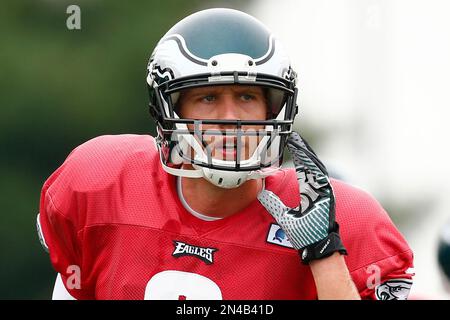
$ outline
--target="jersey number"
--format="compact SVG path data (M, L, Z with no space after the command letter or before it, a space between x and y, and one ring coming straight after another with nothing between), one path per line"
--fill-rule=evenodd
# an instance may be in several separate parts
M146 286L144 299L147 300L199 300L222 300L222 295L221 290L215 282L204 276L198 274L173 270L167 270L155 274L149 281Z

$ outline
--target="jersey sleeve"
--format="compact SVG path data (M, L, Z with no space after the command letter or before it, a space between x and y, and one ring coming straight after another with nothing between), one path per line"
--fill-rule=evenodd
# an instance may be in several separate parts
M135 190L140 195L139 190L144 190L143 173L153 177L152 164L159 159L154 139L146 135L105 135L94 138L80 145L71 152L61 166L45 182L41 191L40 212L38 219L38 227L43 245L48 248L51 262L55 270L61 274L62 282L70 294L77 299L95 299L97 278L100 271L99 265L104 257L109 254L106 249L101 257L93 253L95 247L104 245L107 234L100 235L94 240L86 238L86 230L94 226L110 224L133 224L143 218L150 219L145 208L135 206L131 208L125 207L124 194L129 198L135 196L123 190ZM116 214L124 211L133 213L128 215ZM137 220L130 220L135 216Z
M412 262L412 252L405 252L399 254L371 264L359 270L353 272L352 276L354 279L365 279L366 283L365 284L360 280L359 284L360 295L362 299L379 300L407 300L413 283Z
M82 259L81 248L78 236L81 229L78 213L82 214L82 209L79 207L75 192L71 189L72 183L71 179L74 173L71 163L71 158L72 152L66 160L45 182L41 191L40 206L37 224L39 236L42 244L49 254L51 262L54 268L61 276L62 282L70 294L77 299L85 299L89 297L87 287L82 278Z
M336 204L337 208L337 214L336 218L341 227L341 235L348 252L346 260L350 273L362 299L388 300L399 299L407 299L413 281L413 252L403 236L394 224L385 210L375 198L366 192L357 188L336 184L339 191Z

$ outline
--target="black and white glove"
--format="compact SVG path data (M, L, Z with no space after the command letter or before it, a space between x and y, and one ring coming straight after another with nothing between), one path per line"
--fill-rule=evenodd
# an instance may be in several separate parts
M292 132L287 141L287 147L293 158L300 190L300 207L294 208L287 207L272 191L264 190L258 194L258 199L261 203L274 218L286 234L294 248L302 252L301 256L303 264L308 264L310 261L327 257L337 251L343 254L348 254L341 241L339 234L339 226L335 219L335 199L326 168L314 152L298 133Z

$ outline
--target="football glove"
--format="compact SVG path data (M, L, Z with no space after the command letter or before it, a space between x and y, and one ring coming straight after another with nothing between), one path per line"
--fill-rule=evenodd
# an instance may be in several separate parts
M258 199L285 232L293 247L301 252L301 259L304 264L309 264L310 261L327 257L337 251L343 254L348 254L339 236L339 226L335 219L335 199L326 168L305 140L297 132L291 132L287 142L287 146L294 162L300 193L300 205L296 208L287 207L273 192L266 190L261 191L258 195Z

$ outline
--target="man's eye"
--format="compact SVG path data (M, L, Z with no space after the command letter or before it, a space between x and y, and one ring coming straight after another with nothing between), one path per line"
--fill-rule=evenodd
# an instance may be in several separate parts
M241 97L242 100L246 101L250 101L254 99L254 96L250 94L242 94Z
M209 95L202 97L202 100L206 102L213 102L215 100L215 96L213 95Z

